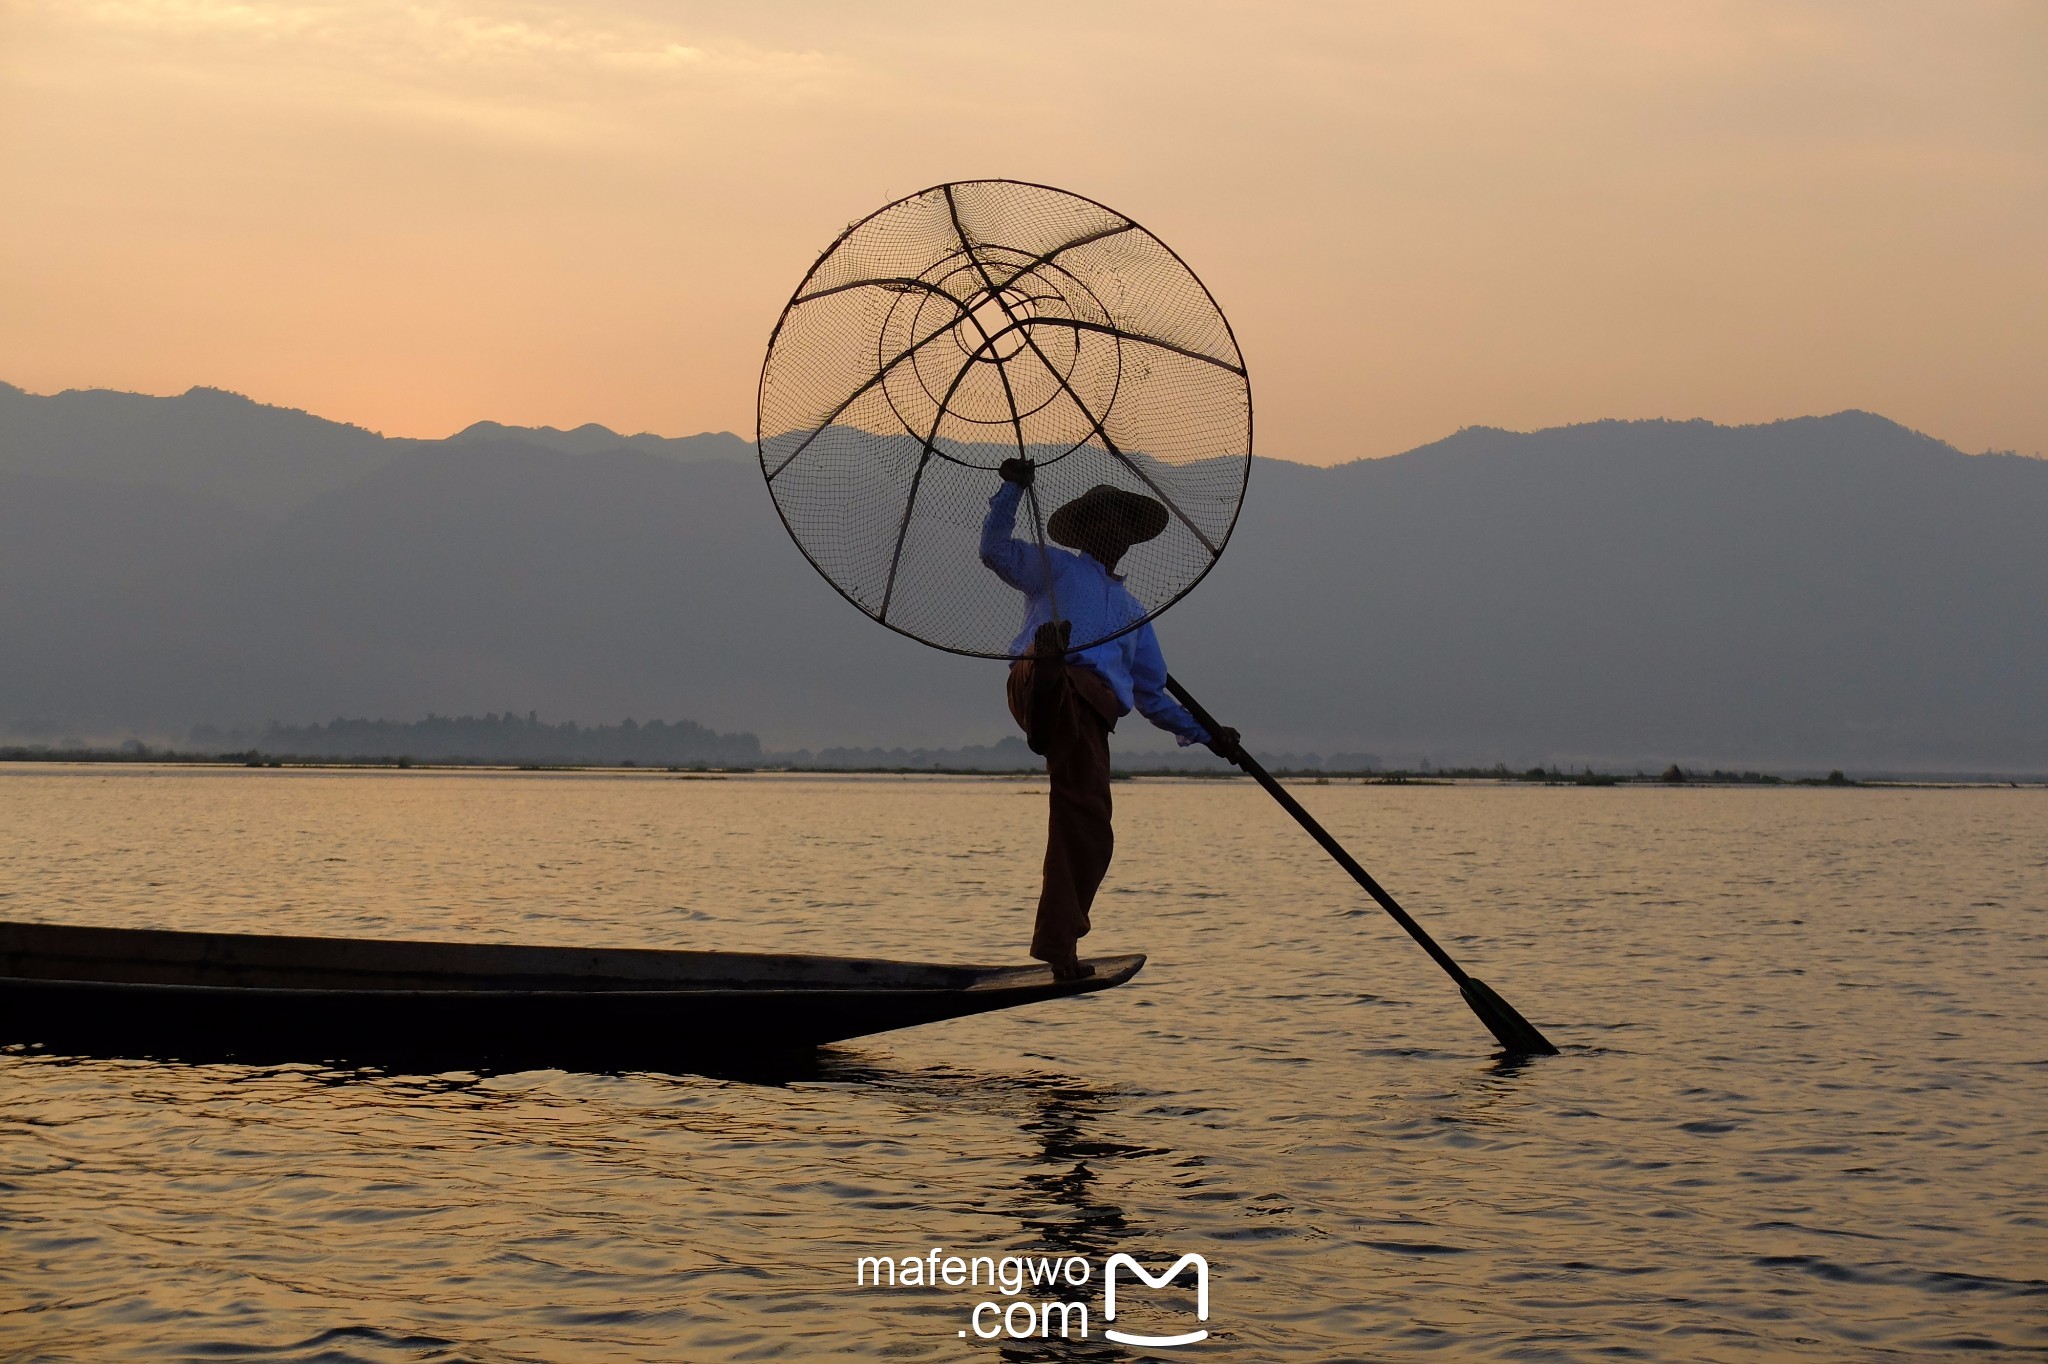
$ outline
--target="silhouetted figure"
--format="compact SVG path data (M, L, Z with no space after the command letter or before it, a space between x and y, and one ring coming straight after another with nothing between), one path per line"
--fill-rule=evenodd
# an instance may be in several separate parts
M1100 484L1055 511L1046 522L1046 535L1067 550L1025 542L1013 535L1018 507L1035 474L1031 461L1015 457L1001 464L1002 485L992 498L979 549L983 563L1027 597L1025 621L1011 652L1029 655L1013 662L1007 687L1009 706L1033 751L1045 756L1052 787L1042 887L1030 952L1064 979L1089 973L1078 959L1077 942L1091 930L1090 908L1114 853L1108 736L1118 720L1134 708L1185 746L1199 742L1228 757L1239 741L1235 730L1213 736L1165 692L1166 666L1150 622L1084 650L1069 649L1073 636L1097 641L1147 614L1114 570L1131 547L1160 535L1168 521L1167 509L1152 498Z

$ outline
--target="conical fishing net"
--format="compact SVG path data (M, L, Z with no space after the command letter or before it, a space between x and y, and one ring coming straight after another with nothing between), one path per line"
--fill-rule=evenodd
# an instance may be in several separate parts
M1139 626L1183 596L1221 555L1241 505L1251 458L1251 399L1245 367L1226 319L1196 275L1153 234L1100 204L1045 186L989 179L941 185L893 203L848 228L807 273L772 334L760 384L758 450L773 499L795 542L836 589L877 621L944 650L996 658L1016 655L1025 598L982 560L982 529L1004 460L1027 458L1036 472L1018 507L1013 540L1034 556L1064 553L1048 523L1058 509L1104 484L1163 506L1165 529L1129 550L1119 566L1131 601L1070 644L1081 649Z

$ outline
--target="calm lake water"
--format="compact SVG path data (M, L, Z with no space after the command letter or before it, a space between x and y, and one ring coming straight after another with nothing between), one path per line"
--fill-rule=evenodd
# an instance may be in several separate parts
M539 1072L433 1075L0 1054L0 1356L12 1359L486 1360L1045 1359L1864 1360L2048 1351L2048 792L1299 786L1299 794L1448 946L1562 1044L1565 1056L1506 1066L1437 970L1249 783L1138 782L1118 786L1120 851L1089 948L1149 951L1149 968L1121 990L834 1047L810 1072L764 1077ZM0 918L120 925L873 954L932 960L1021 960L1042 829L1042 781L320 772L0 767ZM1020 1295L1087 1303L1087 1342L964 1337L982 1287L856 1288L858 1256L920 1256L1132 1254L1154 1270L1191 1251L1210 1265L1209 1341L1150 1354L1103 1341L1100 1284ZM1118 1326L1185 1330L1193 1298L1125 1282Z

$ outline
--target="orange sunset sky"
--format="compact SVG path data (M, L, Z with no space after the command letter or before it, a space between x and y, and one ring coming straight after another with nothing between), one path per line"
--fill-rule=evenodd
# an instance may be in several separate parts
M37 392L99 386L168 394L202 383L403 435L442 436L476 419L678 433L752 429L755 380L769 327L805 268L847 221L928 183L992 175L1047 181L1105 201L1155 230L1195 265L1230 315L1253 370L1261 453L1320 463L1392 453L1474 423L1522 429L1606 417L1706 417L1732 423L1866 407L1972 450L2048 446L2048 3L1999 2L1145 4L511 3L361 0L0 0L0 378Z

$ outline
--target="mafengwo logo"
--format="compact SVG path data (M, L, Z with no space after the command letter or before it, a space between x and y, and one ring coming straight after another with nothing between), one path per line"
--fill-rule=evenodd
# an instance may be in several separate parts
M956 1333L981 1339L1089 1339L1092 1326L1088 1304L1070 1296L1093 1281L1098 1269L1085 1257L951 1256L935 1246L923 1257L862 1256L856 1259L856 1287L988 1289L1008 1300L983 1299L968 1310L968 1325ZM1185 1253L1156 1275L1130 1254L1117 1251L1101 1264L1103 1338L1116 1343L1147 1348L1168 1348L1196 1344L1208 1337L1209 1299L1208 1264L1201 1254ZM1169 1334L1142 1334L1118 1329L1119 1276L1153 1289L1166 1289L1190 1269L1196 1294L1193 1320L1180 1323L1190 1328Z
M1194 1267L1197 1297L1197 1320L1206 1322L1208 1318L1208 1267L1204 1257L1194 1253L1184 1255L1162 1274L1156 1277L1149 1273L1130 1254L1116 1253L1104 1265L1104 1317L1107 1322L1116 1318L1117 1271L1123 1267L1150 1287L1163 1288L1185 1268ZM1171 1336L1145 1336L1125 1333L1114 1329L1105 1329L1104 1334L1109 1340L1128 1345L1155 1347L1170 1347L1197 1343L1207 1337L1206 1328Z

